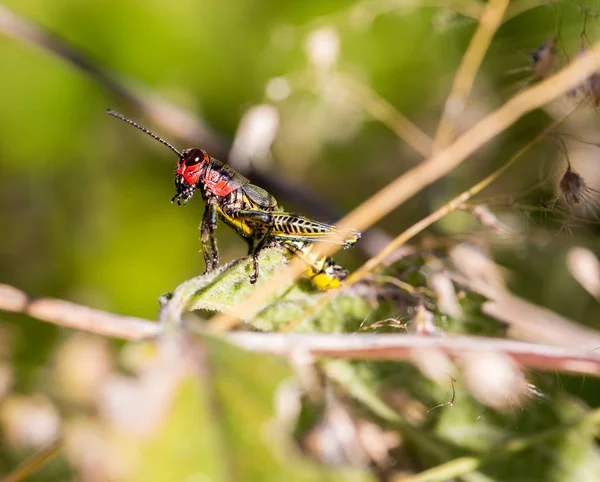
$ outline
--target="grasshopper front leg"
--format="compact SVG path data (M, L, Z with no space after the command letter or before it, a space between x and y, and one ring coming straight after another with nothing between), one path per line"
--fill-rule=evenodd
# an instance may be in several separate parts
M218 266L219 260L219 255L216 240L215 233L217 222L217 203L208 200L204 213L202 222L200 227L202 248L206 268L205 273L209 273ZM209 241L210 243L210 253L209 250Z

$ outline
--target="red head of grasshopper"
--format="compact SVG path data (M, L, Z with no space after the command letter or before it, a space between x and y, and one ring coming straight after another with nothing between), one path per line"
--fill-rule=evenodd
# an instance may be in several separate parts
M175 186L178 193L172 198L172 202L176 200L180 205L182 198L185 205L192 196L197 186L198 182L202 180L205 171L210 159L205 151L197 148L190 148L183 151L178 159L175 176Z

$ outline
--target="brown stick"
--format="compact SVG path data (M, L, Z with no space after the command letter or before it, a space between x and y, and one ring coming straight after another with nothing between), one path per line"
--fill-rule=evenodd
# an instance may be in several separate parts
M153 337L161 333L161 325L144 319L119 315L53 298L31 298L20 290L11 286L0 284L0 310L23 313L40 320L67 327L105 336L133 340L139 340Z
M495 352L509 356L524 366L529 368L600 376L600 353L589 351L492 338L467 336L451 337L428 337L419 335L337 334L291 335L276 333L240 333L225 334L222 338L248 350L286 356L293 351L305 351L316 357L326 358L388 360L410 360L416 351L430 349L439 350L454 359L468 353L472 354ZM0 285L0 310L24 313L43 321L100 335L135 340L153 337L161 333L161 325L144 319L122 316L61 300L49 298L32 299L20 290L7 285Z
M307 352L316 357L325 358L386 360L410 360L418 350L438 350L452 358L459 358L465 355L497 353L508 356L527 368L600 376L600 353L503 339L469 336L443 337L431 337L410 334L392 335L366 334L339 335L335 334L309 335L268 334L248 332L240 332L227 335L226 339L242 348L252 351L266 352L284 356L294 351Z

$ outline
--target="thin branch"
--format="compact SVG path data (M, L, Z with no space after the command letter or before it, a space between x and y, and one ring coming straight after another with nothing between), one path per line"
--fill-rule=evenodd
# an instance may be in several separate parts
M370 259L350 276L347 281L349 284L359 281L372 272L379 266L397 249L419 233L454 210L461 209L461 205L483 190L502 175L511 167L527 152L538 143L546 137L548 132L556 127L566 120L574 111L573 110L564 116L554 121L499 168L475 185L460 194L424 218L419 221L399 235L388 245L375 256Z
M11 286L0 284L0 310L26 314L34 318L62 326L105 336L131 340L138 340L155 337L161 332L162 328L160 324L139 318L119 315L53 298L31 298L20 290Z
M318 358L367 359L374 360L411 360L416 351L425 350L437 350L452 358L460 358L467 354L496 353L508 356L527 368L600 376L600 353L503 339L471 336L443 337L431 337L409 334L351 334L295 335L272 333L237 332L228 334L225 339L247 350L270 353L285 356L295 351L306 352Z
M528 368L558 371L600 376L600 353L507 340L481 337L426 337L419 335L338 334L309 335L293 335L270 333L239 332L225 335L224 339L247 350L263 352L286 356L293 351L305 351L316 357L327 358L389 360L410 360L415 351L426 349L440 350L452 358L460 357L467 353L494 352L503 353ZM161 332L161 325L144 319L123 316L52 298L31 299L21 291L8 285L0 285L0 310L23 313L43 321L100 335L132 340L138 340L156 336Z
M444 109L435 138L434 151L444 147L450 142L454 136L456 122L463 113L466 101L472 88L474 80L493 37L500 26L509 1L505 0L490 0L487 4L484 11L479 20L479 24L463 57L455 77L451 91L446 101Z

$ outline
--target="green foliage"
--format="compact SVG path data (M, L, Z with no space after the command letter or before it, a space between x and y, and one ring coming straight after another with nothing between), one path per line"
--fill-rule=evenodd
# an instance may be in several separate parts
M176 289L173 296L182 312L197 311L231 313L240 314L239 306L248 295L256 290L260 290L261 286L268 281L272 274L286 263L287 259L283 250L279 248L270 248L262 251L259 257L260 274L258 282L253 285L249 280L253 269L251 257L241 258L210 273L185 282ZM310 314L304 322L296 328L296 332L343 332L356 331L360 324L370 320L375 321L389 316L391 309L389 303L380 303L375 311L363 296L358 295L354 289L347 289L338 294L321 308ZM301 279L288 286L282 286L279 291L264 301L264 305L256 312L242 309L243 321L259 330L266 331L278 331L303 315L308 308L318 303L325 294L313 287L307 279Z

